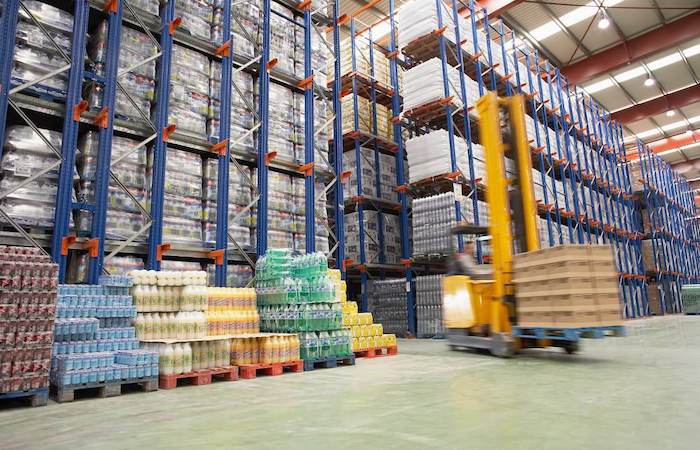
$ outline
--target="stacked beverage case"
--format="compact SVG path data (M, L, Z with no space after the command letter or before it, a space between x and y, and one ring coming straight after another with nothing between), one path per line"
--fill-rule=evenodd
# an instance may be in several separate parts
M301 358L307 360L322 358L346 356L351 353L351 345L349 333L342 329L342 313L341 304L336 295L334 281L328 276L328 264L325 256L321 252L292 257L292 252L287 249L269 249L266 255L258 259L256 267L256 291L261 320L261 327L263 331L300 333Z
M139 343L136 337L136 332L131 322L136 313L129 290L132 283L131 278L116 276L101 276L98 285L60 285L58 289L58 302L56 313L51 380L53 384L62 388L93 383L136 380L146 377L155 377L158 373L158 357L156 353L139 349Z
M442 317L442 283L445 275L431 275L415 277L416 307L417 333L419 338L428 337L443 337L444 333Z
M0 190L4 193L0 203L0 208L11 218L21 225L50 230L53 226L59 172L58 167L48 170L51 165L55 165L58 160L57 155L44 140L48 141L60 153L62 138L62 133L45 129L37 129L41 136L29 126L17 125L7 127L3 145L2 160L0 164ZM27 179L38 172L46 170L45 174L27 184Z
M143 271L130 272L134 284L132 292L138 312L135 322L137 337L142 341L147 341L146 348L159 352L160 375L177 375L195 370L230 366L230 343L227 336L207 340L208 325L205 313L209 305L209 293L206 286L207 274L203 271Z
M56 305L57 267L49 258L33 248L13 247L0 247L0 394L44 388L48 388L50 361Z
M406 291L407 289L406 278L398 278L400 279L371 280L369 285L368 308L375 320L383 325L383 331L392 334L402 336L406 335L408 329Z
M396 334L384 334L384 329L382 323L373 323L373 318L371 313L358 313L358 307L356 302L344 302L342 306L343 318L343 326L350 330L352 338L352 348L353 352L388 347L392 347L397 345Z

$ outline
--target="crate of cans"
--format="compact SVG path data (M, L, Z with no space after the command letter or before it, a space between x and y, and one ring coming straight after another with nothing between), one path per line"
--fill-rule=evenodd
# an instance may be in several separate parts
M0 251L0 394L13 395L48 388L54 325L56 308L57 267L49 257L36 248L1 246Z
M55 321L54 332L54 338L56 342L73 341L82 341L95 339L99 328L99 319L95 318L60 318Z

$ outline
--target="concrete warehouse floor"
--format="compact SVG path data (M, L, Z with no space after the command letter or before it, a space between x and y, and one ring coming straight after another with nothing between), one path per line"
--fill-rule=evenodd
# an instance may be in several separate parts
M637 448L698 449L697 427L700 409L700 316L679 316L629 322L628 337L585 342L582 354L569 356L558 350L534 350L509 361L472 353L450 352L443 341L401 341L399 356L358 361L356 366L193 387L150 393L131 393L110 399L85 399L61 405L52 403L42 408L0 409L0 445L3 449L104 448L325 448L437 449L452 448Z

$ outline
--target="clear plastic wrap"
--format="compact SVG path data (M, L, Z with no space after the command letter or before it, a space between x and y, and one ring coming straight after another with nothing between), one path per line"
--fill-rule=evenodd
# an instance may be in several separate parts
M449 137L446 130L436 130L426 134L414 137L406 142L406 151L408 159L409 173L409 182L413 183L430 177L452 172L449 144ZM454 138L457 168L465 177L469 177L469 172L467 143L463 139Z
M45 227L53 226L54 209L57 189L57 168L17 189L20 184L25 183L30 176L39 171L58 161L57 156L29 126L9 126L6 131L2 163L2 177L0 181L0 191L7 194L0 202L0 208L11 217L21 224ZM39 129L40 133L59 151L61 146L61 133L49 130ZM8 194L9 190L15 190Z
M110 210L123 211L135 213L139 212L139 208L129 195L128 195L120 188L111 182L108 188L107 205ZM93 181L84 180L79 182L76 188L76 197L78 201L90 204L95 204L95 185ZM143 205L146 198L146 190L142 189L130 188L129 191L132 196Z
M112 161L115 161L129 152L128 156L110 167L124 185L139 188L146 189L146 176L147 154L145 146L141 146L136 150L129 153L139 142L131 139L115 136L112 139ZM94 176L97 165L97 159L99 139L98 132L90 131L81 137L78 146L78 152L76 158L76 163L80 177L84 180L94 180Z
M168 123L176 125L179 132L185 132L199 136L203 138L206 137L207 131L207 124L206 115L202 115L192 111L178 107L171 103L168 113Z
M206 40L211 40L211 25L213 18L213 8L210 2L202 0L177 0L175 8L176 17L182 17L182 27L196 37Z
M163 205L163 215L181 218L194 221L201 221L203 218L203 211L201 198L197 197L186 197L168 194L164 194Z
M115 209L109 209L107 212L105 226L105 235L107 239L120 240L125 240L130 238L144 226L145 220L141 214L133 212L120 211ZM91 228L92 214L82 211L77 214L76 223L77 229L82 232L88 232ZM148 231L145 231L133 240L135 242L145 242L148 237Z
M73 26L73 16L67 12L36 0L24 0L23 5L32 15L38 21L43 25L67 35L71 35ZM30 17L23 8L19 8L19 16L22 20L31 21Z
M17 85L32 81L66 65L66 61L61 57L55 54L47 53L18 43L15 47L13 62L13 66L11 74L13 84ZM67 72L63 72L44 80L40 83L34 85L29 89L40 94L45 93L60 98L64 98L67 87Z
M202 223L198 221L195 221L174 217L163 216L163 241L181 241L201 243L203 241L202 228Z
M56 50L52 43L56 44L69 56L71 47L71 42L70 35L57 31L51 29L47 29L48 33L51 37L51 40L34 23L23 20L18 21L15 35L17 43L21 43L28 47L33 47L44 52L51 52Z
M254 211L252 208L244 212L245 205L235 204L229 203L229 225L237 225L251 228L255 227L255 220ZM208 201L204 201L204 221L207 223L216 223L218 207L216 201L206 200Z
M252 249L251 232L250 228L233 224L229 224L228 229L229 233L244 250L248 250ZM216 243L216 224L212 223L205 223L203 227L204 237L205 242L212 243ZM234 244L230 243L231 247Z
M132 28L122 26L120 32L120 41L118 66L120 72L128 68L133 68L129 72L155 80L156 72L156 60L151 60L144 64L138 64L143 61L157 54L158 48L148 35ZM95 33L90 39L89 56L97 74L103 74L107 48L107 39L108 25L107 21L102 21L98 26Z

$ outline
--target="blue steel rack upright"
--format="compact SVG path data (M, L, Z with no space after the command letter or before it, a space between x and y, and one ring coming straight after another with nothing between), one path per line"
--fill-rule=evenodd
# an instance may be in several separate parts
M700 278L700 269L697 262L700 255L700 229L696 218L697 210L694 200L694 194L687 181L672 170L671 166L657 155L647 146L637 139L636 164L640 174L642 208L648 213L644 222L644 243L651 246L648 256L651 265L648 269L650 278L657 284L653 286L659 290L659 305L661 314L682 312L680 293L682 285L688 283L697 283Z
M368 308L368 284L372 277L384 278L401 274L405 275L407 283L408 332L415 335L414 294L411 285L413 275L410 260L408 209L408 199L406 191L398 187L405 186L404 173L405 156L400 119L401 103L399 84L399 68L394 15L394 1L389 1L388 30L388 45L379 44L373 37L373 30L378 24L367 25L360 22L357 16L363 9L348 14L344 20L349 23L350 32L346 42L350 47L350 57L349 72L340 73L341 62L337 62L334 85L352 99L352 127L343 134L342 119L337 117L338 125L333 144L337 150L354 152L355 163L345 174L355 173L357 178L357 191L346 200L339 199L338 204L342 205L345 212L356 211L359 245L359 261L344 259L344 265L346 269L359 276L360 294L359 309L365 312ZM389 215L398 215L401 246L399 264L387 260L385 230L384 223ZM380 134L378 126L378 104L391 109L391 141ZM381 177L382 154L393 156L396 161L396 178L388 187ZM375 171L375 189L372 194L363 189L362 168L365 161L373 166ZM365 229L364 217L367 209L376 211L378 223L376 237L371 236ZM376 60L381 57L387 57L390 83L378 79ZM370 108L368 119L362 120L360 116L360 98L367 100ZM370 259L365 252L370 244L378 249L377 259ZM387 188L398 195L398 202L382 198ZM336 45L337 56L340 56L340 41ZM369 73L363 73L359 67L360 62ZM367 158L362 148L372 151ZM366 54L360 54L358 48L366 49ZM343 159L339 151L335 159ZM357 29L358 24L362 26L362 31Z
M314 141L320 130L314 130L314 99L337 100L329 91L313 82L310 45L305 45L304 67L305 80L276 70L269 54L269 30L270 0L266 0L263 24L268 46L263 46L263 54L251 58L234 54L236 43L231 32L231 2L223 2L223 42L207 42L182 29L182 17L176 17L175 0L163 3L159 17L137 9L126 0L75 0L73 14L72 55L63 55L66 62L63 71L70 72L67 101L63 104L25 95L21 91L38 81L18 86L10 86L15 28L20 7L38 24L20 0L6 0L0 26L4 37L2 48L0 111L0 141L4 142L8 106L31 127L57 156L57 162L30 179L60 166L60 172L54 234L44 236L25 229L0 210L4 222L14 226L17 237L3 235L3 243L26 245L27 241L42 250L50 247L60 267L61 281L65 280L69 251L90 252L88 282L96 282L103 269L104 262L118 254L145 255L149 269L158 269L165 253L176 258L193 259L200 262L216 261L216 285L226 284L226 269L229 262L253 264L255 255L243 250L228 231L228 189L217 189L217 216L216 245L212 248L163 242L162 228L165 169L168 147L194 152L209 158L218 158L218 186L228 186L229 163L239 169L245 164L260 168L263 189L256 191L254 200L239 214L244 214L258 201L265 202L267 197L265 178L267 168L302 177L311 162L311 177L307 176L305 200L307 244L306 251L314 251L315 205L314 180L333 180L323 193L340 184L342 177L314 168ZM242 140L231 142L230 117L234 69L260 76L261 84L278 83L296 92L305 92L305 133L306 153L302 164L272 159L273 152L268 149L266 136L268 95L262 95L256 118L258 123L249 133L257 132L261 144L256 155L237 150L237 146ZM183 134L167 121L172 50L175 43L205 54L209 59L222 62L221 81L221 120L217 136L213 142ZM150 120L148 111L139 111L143 125L116 119L114 115L114 97L118 89L135 103L119 83L120 30L124 23L148 35L159 51L140 64L157 60L157 101L154 121ZM111 140L115 131L140 138L139 143L129 150L129 154L147 145L153 145L153 170L150 211L138 202L109 168L126 156L111 159ZM74 203L72 197L75 154L79 130L83 125L99 131L99 148L96 173L95 204ZM137 233L123 241L106 239L107 190L111 179L136 204L146 223ZM104 76L85 71L82 63L85 59L87 28L92 13L107 18L108 30ZM320 34L318 26L337 23L321 9L311 10L311 1L299 3L287 0L273 0L293 10L295 17L304 17L305 43L309 44L312 30ZM24 111L63 119L63 149L54 148ZM105 88L101 111L90 111L81 97L82 85L85 78ZM72 235L69 229L70 215L75 210L92 213L92 228L88 236ZM266 208L263 203L258 209L258 230L264 238L258 240L259 250L265 250ZM139 236L151 228L145 243ZM324 126L335 123L331 118Z

